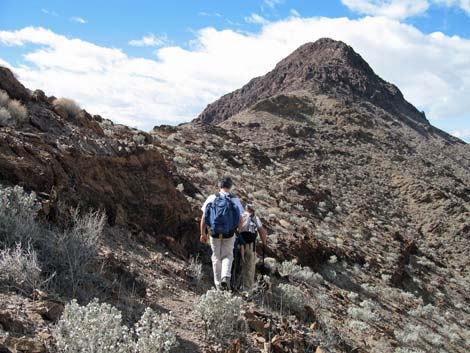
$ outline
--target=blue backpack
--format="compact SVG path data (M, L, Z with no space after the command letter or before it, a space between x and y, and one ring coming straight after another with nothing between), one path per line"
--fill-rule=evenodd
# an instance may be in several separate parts
M222 195L217 193L214 201L209 203L206 207L205 214L205 224L210 227L212 237L227 238L233 236L234 232L240 221L240 214L238 209L231 199L232 195Z

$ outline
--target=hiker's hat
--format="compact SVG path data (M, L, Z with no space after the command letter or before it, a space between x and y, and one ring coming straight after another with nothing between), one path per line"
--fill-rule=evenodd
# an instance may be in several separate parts
M248 204L244 207L248 210L255 211L254 205L250 203Z
M230 189L232 187L233 183L231 178L229 177L224 177L220 179L218 184L220 188L225 188Z

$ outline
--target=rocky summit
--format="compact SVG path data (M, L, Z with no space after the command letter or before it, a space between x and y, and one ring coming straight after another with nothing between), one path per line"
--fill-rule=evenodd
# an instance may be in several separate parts
M23 87L7 69L0 70L0 88L25 105L29 117L21 123L4 122L0 130L0 184L19 185L38 194L42 201L41 219L52 224L59 222L61 204L105 210L108 222L98 262L89 271L102 271L108 288L95 296L124 308L125 318L132 323L140 305L148 305L162 311L171 311L180 344L177 352L460 352L470 352L470 149L468 144L432 126L423 114L407 101L396 86L381 79L358 53L346 44L326 38L301 46L264 76L256 78L208 106L194 121L177 126L157 126L148 134L80 110L72 114L41 91L32 92ZM266 258L255 292L243 295L241 325L235 332L236 341L212 340L193 307L212 283L207 246L198 244L197 220L204 197L216 190L217 179L226 174L233 178L237 195L244 203L252 202L268 233L268 248L257 252ZM54 321L33 313L42 312L35 300L14 290L1 289L0 330L11 331L8 339L27 339L36 344L48 341L47 331ZM136 289L132 308L117 298L113 279ZM41 304L71 299L56 293L47 293ZM193 275L196 254L202 259L202 277ZM27 308L25 314L15 317L19 307Z

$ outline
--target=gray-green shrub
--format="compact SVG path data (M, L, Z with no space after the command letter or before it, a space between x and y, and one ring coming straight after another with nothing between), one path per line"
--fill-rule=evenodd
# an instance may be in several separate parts
M169 353L177 344L176 336L170 329L170 315L158 315L152 309L147 308L140 320L132 329L122 324L122 316L120 311L111 305L104 303L99 303L96 299L85 306L80 306L75 300L66 305L63 315L53 331L57 353L143 353Z
M308 303L307 299L302 290L295 286L290 284L280 284L277 288L278 292L279 290L281 309L281 313L287 312L292 313L299 317L299 318L303 318L305 311L304 307Z
M11 119L11 115L7 108L3 107L0 107L0 124L3 125L7 125L10 123Z
M81 214L78 209L71 209L71 226L63 230L49 227L36 219L40 205L37 201L34 193L27 194L20 186L10 187L0 187L0 249L6 249L15 247L17 243L30 247L35 251L43 273L43 279L53 277L48 283L51 289L63 294L75 295L78 289L89 277L87 271L88 267L97 257L100 244L100 239L105 223L105 216L103 212L97 211L91 211Z
M238 333L237 326L238 323L241 318L241 311L242 299L233 295L227 291L218 291L214 289L208 291L203 295L201 297L195 308L197 314L205 326L206 333L210 339L228 339Z
M15 248L9 248L0 250L0 284L3 286L12 287L28 295L32 293L36 289L40 287L41 281L41 269L35 251L30 249L23 249L19 243Z

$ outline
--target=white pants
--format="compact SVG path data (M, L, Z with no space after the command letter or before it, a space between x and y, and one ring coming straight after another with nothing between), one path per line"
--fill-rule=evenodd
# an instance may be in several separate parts
M234 248L235 236L230 237L232 238L220 239L211 237L212 261L214 277L214 282L217 288L220 285L221 281L224 277L231 278L231 270L233 259L233 252Z

